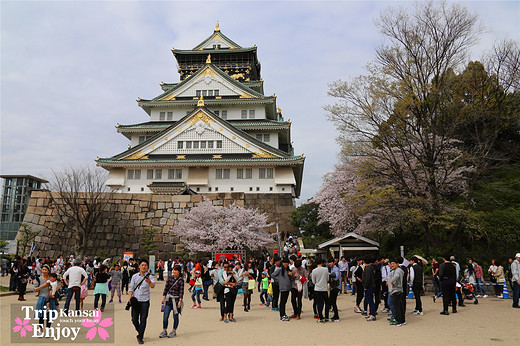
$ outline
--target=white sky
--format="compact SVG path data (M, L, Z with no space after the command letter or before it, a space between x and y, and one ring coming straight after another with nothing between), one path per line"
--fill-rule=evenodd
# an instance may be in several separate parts
M150 117L135 104L138 97L149 99L161 93L160 82L177 82L179 77L171 48L191 49L212 33L217 19L223 33L242 46L257 45L266 95L277 94L277 105L282 108L284 117L291 120L295 154L304 154L306 158L301 203L314 195L321 185L323 175L332 170L337 160L336 130L327 120L323 106L334 101L326 95L328 83L338 79L346 79L364 73L363 67L374 57L374 49L383 42L372 21L387 7L402 4L409 7L412 2L368 1L301 2L291 1L261 2L85 1L28 2L22 1L2 1L0 5L1 15L1 149L0 174L29 174L49 178L51 169L58 170L66 166L92 164L96 157L110 157L126 149L129 141L115 130L115 125L145 122ZM487 29L471 58L477 61L495 40L507 37L520 41L520 1L474 1L464 3L471 11L476 12Z

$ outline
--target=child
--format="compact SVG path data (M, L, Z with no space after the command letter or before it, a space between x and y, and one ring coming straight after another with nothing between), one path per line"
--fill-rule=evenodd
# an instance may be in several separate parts
M110 271L111 281L111 297L109 303L112 303L115 291L117 290L117 294L119 299L119 303L121 303L121 288L122 272L120 271L120 267L117 263L114 267L114 269Z
M269 306L272 300L273 296L273 289L272 285L271 278L268 278L268 285L266 301L266 307L269 308Z
M200 294L202 293L203 287L203 283L201 275L201 272L197 270L196 272L195 270L195 280L194 288L193 292L191 296L193 303L192 309L193 308L201 309L201 303ZM198 307L196 304L195 299L195 295L197 299Z
M260 296L261 304L259 305L263 306L266 305L267 293L269 286L269 279L267 278L267 274L264 270L264 272L262 272L262 290Z
M58 288L57 274L56 273L53 273L49 274L49 280L47 281L50 285L49 299L48 299L47 303L47 307L50 311L51 307L53 307L57 306L57 300L55 296ZM54 304L50 304L52 299Z

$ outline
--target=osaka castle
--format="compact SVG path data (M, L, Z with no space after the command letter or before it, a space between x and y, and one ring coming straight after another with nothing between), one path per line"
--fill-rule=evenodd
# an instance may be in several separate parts
M260 63L257 57L257 47L242 47L221 32L218 25L210 36L193 48L187 50L171 49L177 62L180 79L179 83L161 83L160 95L150 99L138 99L137 103L147 115L146 121L138 124L118 124L115 129L130 140L128 149L109 158L97 158L97 164L110 172L106 184L115 191L129 193L186 194L233 192L272 194L292 194L293 198L298 198L300 194L304 162L304 155L295 155L291 140L291 122L284 119L281 109L277 105L275 95L265 95Z

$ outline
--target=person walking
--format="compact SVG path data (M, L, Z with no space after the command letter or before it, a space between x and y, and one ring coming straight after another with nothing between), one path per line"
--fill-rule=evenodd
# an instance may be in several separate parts
M272 273L278 268L280 268L281 264L280 265L281 258L277 256L273 258L273 264L269 269L269 275L272 279L271 281L273 290L272 305L272 311L279 311L279 306L278 302L279 302L280 291L279 287L278 278L274 277L272 277Z
M110 276L108 273L108 269L106 265L102 264L99 268L99 270L95 277L96 285L95 283L94 295L95 299L94 300L94 309L97 309L98 307L99 298L101 297L102 301L101 306L101 312L103 312L106 304L106 299L109 293L108 288L108 281L110 281Z
M323 311L324 306L328 300L328 296L327 295L329 274L328 270L324 265L325 260L321 259L316 260L317 267L313 269L310 275L311 276L311 280L314 285L314 299L316 303L317 311L318 315L318 319L317 323L324 323L328 321L329 311L325 311L326 319L324 318Z
M24 297L26 293L27 285L28 281L30 277L30 270L28 267L27 263L28 263L26 259L22 259L22 260L18 262L17 272L16 273L18 292L19 296L18 299L19 301L23 301L27 300Z
M115 264L114 268L109 272L110 278L111 276L111 297L109 303L113 302L114 293L117 291L117 294L119 299L119 303L122 303L121 298L121 290L122 272L121 272L119 264Z
M444 315L449 315L448 309L450 304L452 305L452 312L455 313L457 312L457 303L455 295L456 285L456 268L454 263L444 260L444 262L440 264L439 269L439 274L441 285L442 292L443 296L443 311L439 314Z
M203 295L202 299L206 301L210 301L209 300L208 294L209 288L213 283L213 281L210 272L211 269L209 264L207 263L203 263L202 270L203 291Z
M498 290L497 279L496 272L497 274L498 267L496 263L496 259L492 259L491 262L491 264L488 270L488 271L490 274L490 282L494 284L493 286L496 298L497 297L501 294L501 291Z
M179 323L179 315L182 310L182 304L184 292L184 282L182 276L182 270L179 265L175 265L172 271L172 275L168 276L163 293L163 298L161 303L164 307L163 318L163 330L158 337L162 338L166 337L171 338L176 337L176 333ZM173 330L168 335L167 331L170 312L173 312Z
M496 279L497 283L495 287L496 287L496 290L495 290L498 295L496 296L499 298L503 298L503 285L507 284L506 283L506 280L503 267L498 261L496 262L497 268L496 272L494 275Z
M482 298L487 298L488 296L482 284L484 280L483 275L483 270L481 266L476 262L478 261L473 260L474 267L475 271L476 287L477 298L484 297Z
M338 263L338 267L341 275L341 286L340 293L347 293L348 272L348 262L347 262L345 257L343 255Z
M365 301L368 302L369 312L367 319L368 322L376 320L376 311L374 297L375 290L376 286L376 282L375 278L376 272L375 267L373 263L373 259L369 256L365 256L365 261L366 265L362 275L362 281L363 287L365 294Z
M249 280L253 280L254 283L254 275L253 277L254 272L249 263L245 261L243 269L240 270L239 275L242 280L242 286L243 301L244 311L247 312L251 309L251 300L252 290L249 289Z
M360 309L360 304L362 301L364 296L364 292L362 278L363 272L365 267L361 258L356 258L357 265L353 274L353 276L354 280L353 280L356 287L356 305L354 311L357 313L361 313L364 311Z
M225 287L224 292L225 306L224 323L232 322L235 323L236 321L234 317L234 306L237 294L238 289L237 287L238 279L233 270L232 266L228 266L226 271L223 272L223 286Z
M520 308L519 302L520 294L520 252L515 255L515 260L511 264L511 268L513 287L513 308Z
M302 260L296 260L294 266L292 270L292 275L293 279L291 289L291 301L294 313L289 317L299 320L301 319L302 306L303 290L303 285L307 279L307 271L302 266ZM267 292L267 287L264 291Z
M158 281L164 281L164 269L165 263L161 258L158 262L157 266L158 276Z
M281 266L276 268L271 277L278 281L278 284L280 292L279 312L281 321L290 321L290 319L286 313L286 303L287 303L292 284L292 273L289 269L289 259L283 258Z
M144 343L144 337L150 304L150 288L155 288L155 281L149 272L149 263L146 259L142 259L138 267L139 268L139 272L132 276L129 286L129 299L128 304L132 305L131 315L132 317L132 322L137 332L137 340L140 345ZM134 300L131 298L135 298L133 304L130 303Z
M68 286L67 295L66 301L64 307L64 311L67 315L69 309L73 294L75 300L76 310L80 310L81 294L81 286L87 281L88 275L85 270L81 267L82 261L81 259L77 259L73 261L74 266L67 269L63 276L64 283Z
M415 300L415 308L413 313L420 316L424 315L422 307L421 294L423 289L424 281L424 271L420 261L417 257L411 257L410 263L412 266L410 272L410 281Z
M334 314L331 321L335 322L339 322L339 314L337 304L337 299L338 295L341 290L341 274L339 268L336 264L335 259L331 258L328 262L329 278L329 292L328 303L325 308L326 312L330 312L331 308Z
M50 311L45 308L48 301L50 310L57 310L53 299L49 299L50 288L50 267L47 265L42 265L41 268L41 273L40 281L41 285L34 290L39 293L39 294L35 310L35 318L39 318L39 327L40 325L43 329L44 321L46 321L46 326L48 329L51 325L51 323L48 315Z

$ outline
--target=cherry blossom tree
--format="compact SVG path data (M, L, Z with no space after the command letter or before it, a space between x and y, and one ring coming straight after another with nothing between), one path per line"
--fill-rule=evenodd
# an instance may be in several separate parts
M174 235L178 236L186 248L191 252L208 252L216 250L237 249L241 249L245 248L251 251L261 248L268 244L273 242L273 237L265 230L273 225L268 222L268 216L264 213L259 213L258 210L241 207L234 204L228 207L214 206L209 200L205 200L197 206L192 208L171 230Z

